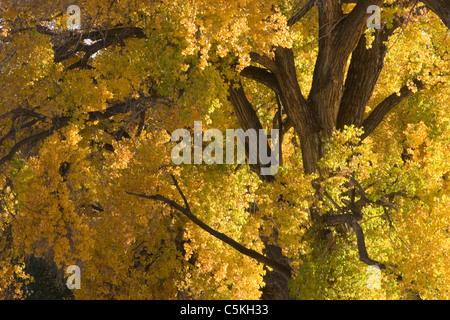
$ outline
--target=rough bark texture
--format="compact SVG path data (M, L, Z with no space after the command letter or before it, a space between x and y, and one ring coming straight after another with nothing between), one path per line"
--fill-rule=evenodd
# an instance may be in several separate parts
M275 270L273 271L267 271L264 280L265 286L262 291L261 299L266 300L288 300L290 299L288 287L288 282L290 278L279 272ZM283 256L281 248L279 246L272 244L266 244L263 251L264 255L273 260L285 265L290 269L290 265L288 259L284 256Z
M401 16L391 29L383 28L375 32L375 39L370 49L366 48L363 34L368 16L366 10L369 5L382 5L383 0L308 0L299 11L288 20L288 25L292 26L304 16L313 6L317 6L319 25L318 43L319 49L313 76L312 86L308 97L304 96L300 88L295 67L293 50L286 48L276 47L274 60L257 52L249 54L253 64L242 71L241 76L257 81L274 91L278 99L275 104L288 118L281 123L283 133L292 126L300 140L304 170L307 174L317 172L317 163L323 152L322 142L336 128L341 129L346 125L364 126L366 138L393 108L413 94L409 87L403 87L399 95L393 93L384 99L364 121L366 106L372 94L382 68L387 48L383 43L403 22ZM161 201L175 208L196 224L242 253L251 257L273 268L264 278L266 285L263 291L262 299L289 299L287 283L290 277L289 260L283 256L281 248L267 239L262 239L266 245L263 254L249 250L225 235L209 227L192 214L185 198L179 189L185 203L184 207L171 200L159 195L150 196L135 194L139 196ZM37 26L37 32L52 36L55 62L65 61L82 51L83 57L67 69L88 68L89 58L99 50L129 38L144 38L146 34L138 27L118 27L100 31L57 33L43 26ZM313 222L330 226L345 223L355 231L361 261L371 264L377 263L369 257L365 247L363 230L358 223L362 218L354 202L349 209L353 214L322 215L313 208L311 214ZM262 128L256 112L246 96L242 86L230 84L229 98L243 130ZM0 160L0 164L9 160L23 147L41 140L69 123L69 118L39 119L35 121L48 120L52 126L16 143L9 153ZM431 10L450 28L450 0L421 0ZM130 108L137 108L132 100L109 108L103 113L95 112L89 113L89 120L106 119L115 114L122 114ZM344 3L357 3L350 13L344 14L340 7ZM91 45L82 44L82 39L99 40ZM259 174L261 166L258 162L250 168ZM151 97L142 97L156 103L168 103ZM19 114L24 111L19 108L4 116ZM263 180L273 181L273 176L260 176ZM353 182L362 196L364 191L357 183ZM351 55L350 65L345 79L346 66ZM16 129L12 129L3 139L10 137ZM417 90L424 86L416 80ZM280 126L281 118L275 123Z
M387 51L387 47L384 43L393 32L400 24L400 19L397 19L393 28L387 29L386 25L381 29L375 31L375 38L371 45L371 48L366 48L366 39L363 34L360 38L358 44L352 54L351 62L348 70L344 88L343 96L341 101L337 119L336 128L343 129L345 125L350 125L361 126L363 121L365 110L374 89L379 76L384 65L384 58Z
M266 56L255 53L251 54L252 62L257 64L243 69L241 76L257 81L273 90L276 94L287 118L283 124L284 128L292 126L300 139L304 170L306 174L317 172L317 163L323 154L322 141L330 136L335 128L342 129L346 125L364 126L366 130L364 137L368 136L379 124L390 110L414 93L408 88L402 88L399 96L394 93L381 102L364 121L367 104L372 94L384 64L384 58L387 51L385 43L389 36L406 21L405 17L398 16L389 30L385 25L375 32L375 38L370 49L366 47L364 32L369 15L365 12L369 5L382 5L382 0L366 0L358 1L350 13L344 15L341 9L341 0L316 0L307 2L288 22L289 27L303 17L315 4L318 8L319 30L319 49L314 71L312 85L309 95L306 99L301 91L296 73L292 49L277 47L274 60ZM333 226L339 224L347 224L357 235L357 248L362 262L384 266L370 258L365 245L364 234L359 222L363 218L358 208L361 204L351 203L348 208L353 214L338 214L328 217L312 209L311 216L313 223L326 226ZM266 273L265 281L266 285L263 291L262 299L289 299L287 284L288 280L276 271ZM282 255L282 250L276 244L267 242L264 254L279 263L289 265L288 259ZM251 103L247 100L244 104L247 114L238 115L243 128L259 126L252 109ZM242 103L230 98L235 110L241 108ZM355 182L360 194L364 193L362 187ZM346 78L346 67L351 55L351 59ZM422 89L421 82L416 82L417 89ZM435 12L443 9L435 4ZM424 3L431 8L433 4ZM238 95L245 96L243 91Z

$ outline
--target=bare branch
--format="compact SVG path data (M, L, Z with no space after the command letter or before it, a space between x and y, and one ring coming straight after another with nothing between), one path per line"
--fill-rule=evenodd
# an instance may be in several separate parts
M174 183L174 184L181 196L185 205L186 210L191 211L187 200L184 194L179 186L179 185L176 179L172 173L171 176L171 177Z

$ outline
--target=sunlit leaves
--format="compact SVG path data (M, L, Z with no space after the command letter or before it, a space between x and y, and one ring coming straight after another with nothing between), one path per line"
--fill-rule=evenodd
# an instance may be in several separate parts
M1 25L0 70L2 153L7 153L19 141L68 119L67 125L43 140L24 148L5 166L1 177L0 256L0 297L25 298L27 293L20 290L20 284L31 280L23 268L24 256L43 256L60 268L77 263L82 269L82 289L75 292L77 298L92 299L233 299L260 298L265 270L261 264L227 246L166 205L131 196L126 191L165 196L185 205L169 174L175 175L195 216L250 249L263 252L265 242L279 244L295 271L290 285L292 296L301 299L351 299L408 298L407 292L417 293L423 298L448 298L449 286L449 131L448 32L436 16L424 9L390 35L383 71L366 110L369 114L379 102L406 85L416 94L394 109L368 138L360 141L364 128L349 126L323 141L324 150L317 174L305 176L297 133L289 129L283 139L283 164L272 183L264 182L245 165L174 165L171 160L171 131L182 128L192 131L193 122L202 120L205 128L239 128L236 112L227 100L228 79L237 80L236 72L249 65L251 51L272 57L275 46L292 47L297 75L306 98L310 90L317 53L317 7L288 29L286 20L299 9L292 1L202 0L178 1L81 1L81 32L103 31L112 26L137 26L146 38L131 38L103 47L90 56L84 68L68 68L84 57L84 50L61 62L54 63L55 48L66 38L64 1L5 1ZM361 209L367 249L371 257L387 264L381 275L381 289L368 289L366 265L359 261L355 234L346 224L326 228L325 242L318 239L319 227L311 222L311 208L323 214L336 214L351 201L351 177L360 183L370 204ZM274 93L254 81L240 79L263 127L271 128L277 107ZM384 6L382 20L392 27L395 12L408 13L409 8ZM102 113L112 106L130 107L126 112L106 116ZM36 23L58 33L57 38L37 32ZM415 80L423 82L425 88L419 92ZM342 11L349 12L354 4L345 4ZM92 43L86 40L66 49ZM373 38L366 32L368 47ZM355 201L364 196L355 191ZM12 109L24 112L13 116Z

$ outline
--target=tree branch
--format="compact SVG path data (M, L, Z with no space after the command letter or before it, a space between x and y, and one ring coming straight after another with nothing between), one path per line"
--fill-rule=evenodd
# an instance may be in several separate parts
M162 98L156 98L144 96L136 99L129 99L125 101L117 103L109 107L104 111L96 111L88 112L88 121L105 120L115 115L127 113L134 107L135 107L146 100L152 100L152 103L148 107L170 102L166 99ZM56 117L51 119L52 125L50 128L25 138L16 143L6 155L0 159L0 166L6 162L11 160L14 156L22 147L36 143L52 135L56 131L66 126L70 123L72 116L64 116L62 117ZM0 117L17 114L18 111L33 113L29 110L20 108L11 111L1 116ZM7 132L7 135L12 133ZM28 126L30 124L24 124ZM4 141L4 138L0 139Z
M54 61L55 63L64 61L74 56L79 52L86 52L80 60L69 67L71 69L79 67L85 67L90 56L91 56L98 51L111 45L114 43L121 43L128 38L145 38L145 35L142 29L137 27L117 27L105 30L75 31L65 31L57 33L44 26L39 25L35 28L39 33L52 36L52 38L54 53ZM84 44L83 41L88 39L94 42L91 44Z
M384 66L384 61L385 55L388 49L385 43L390 35L402 24L404 18L398 18L394 20L394 26L389 30L385 24L382 29L375 31L375 38L371 45L371 48L366 48L366 38L365 33L361 35L359 42L352 54L351 60L346 79L342 99L340 103L336 127L339 129L343 129L345 125L354 125L358 127L362 124L366 107L372 95L380 74Z
M250 57L252 62L255 62L263 66L269 70L273 73L276 72L277 68L277 67L274 61L266 55L264 54L259 54L254 52L250 52Z
M383 100L371 113L368 117L364 120L362 125L364 130L364 134L360 137L363 140L372 133L375 129L382 121L387 114L396 106L414 94L413 90L412 92L406 85L401 88L398 96L396 92L392 94ZM424 88L424 84L418 80L414 80L414 83L419 91Z
M325 191L324 192L325 197L329 199L337 210L327 214L320 215L318 222L328 226L336 226L342 224L346 224L352 228L355 233L357 240L358 253L361 261L369 265L377 265L381 269L385 269L385 265L378 262L370 258L367 252L364 233L362 228L359 223L363 218L361 208L366 205L371 204L376 204L381 206L384 210L386 216L388 217L389 223L392 226L388 213L388 208L396 208L395 204L392 202L395 196L407 197L406 193L402 191L393 192L383 195L378 201L372 201L366 197L366 193L362 185L357 180L350 176L348 181L349 185L357 188L359 193L360 199L355 203L353 198L350 202L342 200L342 202L347 205L344 207L339 206L333 198Z
M450 29L450 2L447 0L421 0L427 7L428 8L436 14L446 26Z
M357 244L359 256L361 261L369 265L376 265L381 269L385 269L385 268L384 264L382 264L370 258L367 251L365 243L364 233L361 227L357 221L353 219L352 218L349 224L355 232L357 240Z
M30 144L35 143L44 139L50 136L57 130L65 126L69 123L70 118L66 117L58 118L54 119L55 124L48 129L23 139L16 143L11 149L7 155L0 159L0 165L4 164L5 162L10 161L19 150L24 146Z
M228 99L232 105L241 126L244 131L247 131L249 129L255 130L257 135L257 144L256 149L257 159L257 163L249 165L251 170L259 175L260 178L266 181L273 181L274 177L271 175L261 175L261 169L263 166L260 161L259 156L259 151L260 147L259 142L260 141L259 136L262 125L255 110L247 98L241 84L239 84L237 88L232 81L229 86L229 95ZM249 143L246 143L245 146L246 155L249 156L250 152ZM269 150L268 146L268 142L266 138L266 149L264 150Z
M355 204L353 199L351 202L346 202L346 207L343 208L339 206L325 190L325 195L334 205L340 214L332 213L324 214L320 216L320 223L330 226L333 226L341 224L346 224L350 226L355 233L357 240L358 253L361 261L369 265L376 265L380 267L380 269L385 269L384 265L370 258L367 252L365 241L364 233L358 221L362 221L363 217L361 211L361 207L367 204L378 204L386 208L386 206L393 206L392 204L381 200L374 202L368 199L364 189L358 181L352 177L349 177L349 184L357 188L359 192L360 198ZM398 195L404 195L403 191L387 194L386 196L391 197ZM353 212L351 213L342 213L344 212Z
M374 5L381 6L384 0L358 0L356 4L352 11L346 16L341 29L343 35L356 35L357 37L355 40L359 39L366 25L366 21L369 16L367 13L367 9L370 5Z
M241 76L257 81L262 84L263 84L273 90L275 93L280 94L280 90L276 77L273 75L274 74L266 69L254 66L248 66L243 69L240 74Z
M385 267L384 265L370 258L367 251L365 241L364 233L358 221L362 219L362 216L358 214L326 214L321 217L324 224L332 226L344 223L350 226L354 230L357 240L357 244L359 256L361 261L369 265L376 265L380 267L380 269L384 269Z
M181 196L185 205L185 207L187 211L191 212L188 202L177 181L174 175L172 174L171 173L171 177L174 183L174 184Z
M277 271L288 279L290 279L292 270L287 266L277 262L265 256L254 250L247 248L241 244L224 234L212 228L194 215L189 208L186 198L173 175L172 176L173 181L185 204L185 208L176 202L161 195L150 195L142 194L126 191L127 194L148 199L159 201L167 204L181 213L192 222L211 235L222 241L241 253Z
M336 125L344 89L345 75L347 67L348 58L356 47L366 26L366 20L369 15L365 12L368 6L374 4L381 4L382 0L360 0L348 15L343 14L340 1L328 0L318 0L319 22L319 49L315 65L312 84L308 99L316 111L321 121L322 129L324 133L322 137L329 137Z

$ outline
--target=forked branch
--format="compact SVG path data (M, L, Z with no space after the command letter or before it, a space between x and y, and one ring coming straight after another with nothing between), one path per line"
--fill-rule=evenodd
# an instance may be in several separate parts
M400 89L399 94L393 93L382 101L371 113L363 122L364 133L361 138L363 140L373 132L376 128L382 121L387 114L395 107L414 94L414 92L406 85ZM419 90L423 90L425 86L422 82L418 80L413 81L418 91Z

